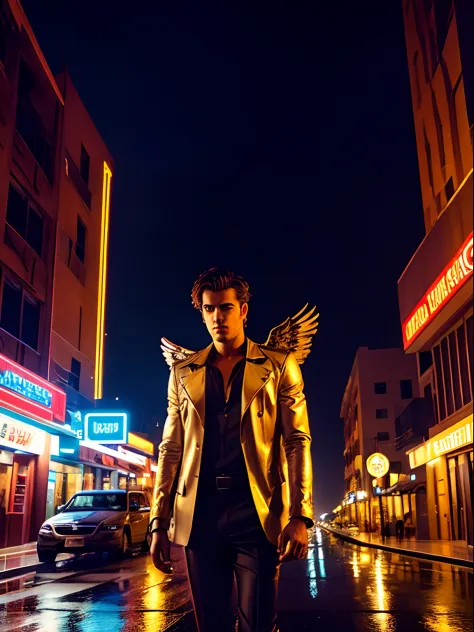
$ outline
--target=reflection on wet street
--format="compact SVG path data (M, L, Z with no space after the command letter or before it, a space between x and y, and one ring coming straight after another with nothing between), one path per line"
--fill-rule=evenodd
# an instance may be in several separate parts
M419 560L377 550L347 545L315 529L307 560L282 566L279 603L281 632L328 630L383 632L426 630L434 632L466 632L472 629L472 571L435 562ZM174 549L176 572L172 578L168 578L152 567L149 556L139 556L124 562L106 565L97 558L84 557L77 561L63 563L49 573L38 574L35 586L23 592L0 597L0 631L5 632L15 630L26 632L139 632L195 632L184 566L180 549Z

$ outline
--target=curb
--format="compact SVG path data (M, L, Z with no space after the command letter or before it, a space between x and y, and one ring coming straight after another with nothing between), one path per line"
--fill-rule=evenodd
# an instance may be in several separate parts
M27 573L35 573L45 569L48 565L41 562L37 562L37 563L25 566L8 569L0 571L0 584L13 578L21 576Z
M472 569L474 565L472 561L467 560L460 558L455 558L429 553L422 552L409 549L403 549L383 544L369 543L348 535L340 533L323 526L317 525L322 529L341 539L358 546L379 549L389 552L396 553L405 556L440 562Z

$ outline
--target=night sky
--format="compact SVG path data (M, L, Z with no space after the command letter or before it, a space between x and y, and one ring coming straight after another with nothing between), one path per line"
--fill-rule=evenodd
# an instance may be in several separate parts
M164 422L168 371L159 348L161 335L194 350L208 345L208 334L189 298L194 277L212 265L224 265L246 277L252 288L248 334L255 341L264 342L271 328L309 302L318 306L321 316L312 351L303 367L313 439L316 514L333 509L343 495L343 423L339 418L341 400L357 347L401 346L396 282L423 236L422 210L403 27L401 2L344 4L322 10L319 2L288 3L286 10L270 4L215 3L132 3L121 13L113 0L70 2L22 2L38 40L54 73L66 65L82 98L114 159L107 324L105 396L129 399Z

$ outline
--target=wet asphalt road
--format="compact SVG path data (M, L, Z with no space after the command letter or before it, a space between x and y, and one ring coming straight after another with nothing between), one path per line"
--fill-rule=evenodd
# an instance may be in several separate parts
M307 560L288 564L282 568L279 603L281 632L317 631L372 632L409 632L413 630L428 630L434 632L466 632L473 630L472 609L473 573L466 569L345 544L316 530ZM75 561L60 564L49 573L38 574L35 586L22 592L0 597L0 631L5 632L16 630L23 632L196 632L192 614L184 568L179 549L175 549L176 571L171 580L153 568L148 555L141 555L120 563L106 564L98 558L87 556Z

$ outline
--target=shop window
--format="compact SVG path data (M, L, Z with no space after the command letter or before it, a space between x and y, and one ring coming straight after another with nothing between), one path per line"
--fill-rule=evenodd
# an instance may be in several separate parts
M77 220L77 235L75 247L75 252L79 260L83 263L85 262L86 237L86 228L80 217L78 215Z
M23 290L21 286L6 278L3 285L2 304L1 308L0 327L33 349L37 351L39 340L40 310L40 302Z
M73 357L71 360L71 369L69 374L68 383L74 390L79 391L80 389L81 364L82 363Z
M386 408L382 408L380 409L376 409L376 419L387 419L388 417L388 409Z
M85 184L89 184L90 161L90 157L83 144L81 144L80 172L82 178Z
M42 256L44 232L44 219L35 208L30 205L28 201L15 187L10 184L7 207L7 222L33 249L40 258Z
M401 399L412 399L413 397L412 380L410 379L406 379L404 380L400 380L400 385Z
M379 382L374 384L374 390L375 394L377 394L382 395L387 393L387 387L386 382Z

